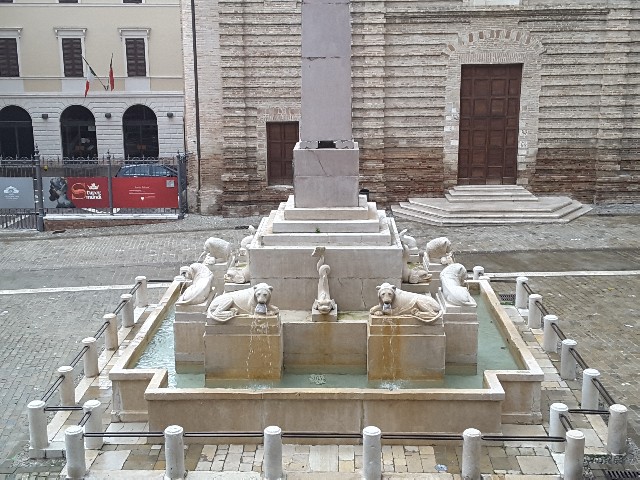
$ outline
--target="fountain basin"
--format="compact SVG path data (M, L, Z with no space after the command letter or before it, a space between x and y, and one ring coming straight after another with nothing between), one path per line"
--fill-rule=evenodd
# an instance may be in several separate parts
M148 421L150 431L162 431L167 425L178 424L190 432L203 431L256 432L270 425L278 425L285 431L307 431L331 433L354 433L369 425L376 425L386 433L430 432L435 433L460 433L471 426L484 432L500 433L504 423L541 423L540 390L544 375L537 362L520 337L519 333L487 281L481 280L476 286L521 370L484 370L482 388L472 389L443 388L388 390L369 388L271 388L256 390L233 388L169 388L167 369L132 369L180 291L180 284L174 281L162 300L162 304L151 313L109 374L113 389L112 421ZM206 441L194 437L191 441Z

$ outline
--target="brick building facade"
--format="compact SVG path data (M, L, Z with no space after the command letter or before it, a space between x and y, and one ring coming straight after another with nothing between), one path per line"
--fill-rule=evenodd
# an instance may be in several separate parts
M360 183L379 204L395 203L411 196L442 196L445 189L460 183L517 183L537 194L565 194L584 202L640 202L640 125L636 108L640 101L640 4L633 0L455 0L447 1L351 0L353 134L360 147ZM269 185L269 157L278 141L267 137L268 124L298 122L300 113L301 3L293 0L182 0L186 111L185 116L187 150L193 153L189 170L191 195L203 213L253 214L270 210L292 193L291 185ZM474 164L484 161L479 171Z

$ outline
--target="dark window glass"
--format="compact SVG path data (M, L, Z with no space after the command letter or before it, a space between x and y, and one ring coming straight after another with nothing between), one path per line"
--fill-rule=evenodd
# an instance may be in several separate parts
M145 40L144 38L127 38L125 44L126 42L127 70L128 77L141 76L146 76Z
M0 3L13 3L13 0L0 0Z
M133 105L123 114L123 132L125 157L129 158L134 157L157 157L159 153L158 133L157 120L155 113L148 107L141 105Z
M23 109L16 106L8 106L0 110L0 157L7 158L28 158L34 155L34 142L31 116Z
M0 38L0 77L18 77L19 75L18 57L17 48L17 39L13 38Z
M128 4L141 4L142 2L142 0L123 0L123 3Z
M63 38L62 43L64 74L65 77L84 77L82 54L82 44L80 38Z
M93 114L87 108L77 105L73 105L64 110L60 118L61 128L61 134L63 146L63 156L70 158L94 158L98 157L95 121Z
M61 3L78 3L78 0L58 0L60 4Z

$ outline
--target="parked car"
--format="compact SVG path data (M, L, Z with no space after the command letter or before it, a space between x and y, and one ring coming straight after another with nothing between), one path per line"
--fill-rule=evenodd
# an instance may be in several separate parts
M118 171L115 176L118 177L177 177L178 175L176 168L170 165L146 163L147 164L137 164L123 165Z

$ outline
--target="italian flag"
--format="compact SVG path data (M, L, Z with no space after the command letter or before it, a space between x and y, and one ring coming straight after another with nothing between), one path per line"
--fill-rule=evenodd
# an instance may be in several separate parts
M84 96L86 97L88 92L90 88L90 85L96 75L95 73L86 60L85 59L86 66L87 64L86 77L85 91Z

